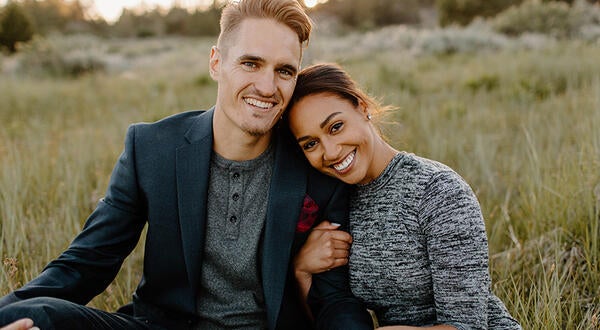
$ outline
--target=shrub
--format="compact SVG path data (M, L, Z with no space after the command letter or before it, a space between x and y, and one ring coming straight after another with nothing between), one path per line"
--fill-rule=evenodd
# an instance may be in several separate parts
M33 36L33 30L31 22L22 9L16 2L10 2L3 10L0 16L0 46L6 47L11 54L17 51L17 43L31 40Z
M496 16L492 21L493 28L500 32L510 35L520 35L524 33L540 33L559 38L575 37L579 35L583 27L593 23L595 18L592 14L594 11L589 4L582 2L572 7L563 2L549 2L527 1L519 6L511 8Z
M520 4L523 0L437 0L436 4L438 11L439 22L441 26L445 26L453 24L467 25L477 17L491 17L514 5Z
M51 38L36 38L28 45L23 50L23 55L20 61L20 71L32 75L44 75L64 77L77 77L87 73L104 72L107 68L107 63L103 54L105 53L102 49L98 49L99 40L90 36L71 36L73 37Z

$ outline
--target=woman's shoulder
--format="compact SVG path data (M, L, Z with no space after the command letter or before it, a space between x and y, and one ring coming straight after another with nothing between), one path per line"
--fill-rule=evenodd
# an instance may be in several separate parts
M398 175L402 177L404 182L410 181L424 193L434 191L441 192L440 191L456 190L456 189L467 192L471 195L471 189L467 182L454 170L449 166L441 162L406 152L402 152L398 154L399 160L396 167Z
M447 171L454 172L454 170L447 165L435 160L416 155L416 154L402 151L398 155L400 162L404 165L401 167L408 171L413 171L417 174L428 176L433 175L438 173Z

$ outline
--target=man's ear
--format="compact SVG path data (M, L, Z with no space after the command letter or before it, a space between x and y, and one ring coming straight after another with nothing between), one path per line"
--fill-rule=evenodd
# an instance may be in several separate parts
M210 55L209 66L209 72L212 79L216 81L218 79L218 75L220 67L221 58L221 54L219 50L216 46L212 46Z

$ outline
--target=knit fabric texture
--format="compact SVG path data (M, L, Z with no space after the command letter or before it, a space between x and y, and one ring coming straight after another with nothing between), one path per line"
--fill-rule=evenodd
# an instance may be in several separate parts
M380 325L412 325L421 326L441 324L451 325L459 329L521 329L519 323L511 317L504 305L491 291L488 264L488 246L484 223L479 203L468 184L452 169L438 162L403 152L397 154L379 177L365 185L357 185L351 197L350 222L350 231L353 236L350 259L350 285L353 293L376 313Z

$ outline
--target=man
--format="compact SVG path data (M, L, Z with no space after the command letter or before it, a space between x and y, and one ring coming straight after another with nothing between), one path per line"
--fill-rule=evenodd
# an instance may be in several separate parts
M343 186L309 169L302 156L276 126L292 94L300 65L303 45L309 38L312 23L296 0L243 0L229 4L223 11L218 43L211 51L209 65L211 77L219 84L216 105L210 110L181 113L151 124L139 124L129 127L124 149L114 169L106 195L88 219L82 231L63 254L49 264L42 274L20 289L0 299L0 324L6 324L28 316L40 329L189 329L243 328L248 329L306 329L312 327L298 298L289 264L290 257L300 246L317 218L345 223L347 210ZM146 223L147 227L143 276L134 294L132 303L114 314L83 306L103 290L114 278L125 258L135 246ZM366 324L370 321L363 307L350 295L339 307L341 316L349 324ZM329 284L326 274L318 288L317 297L327 298Z

